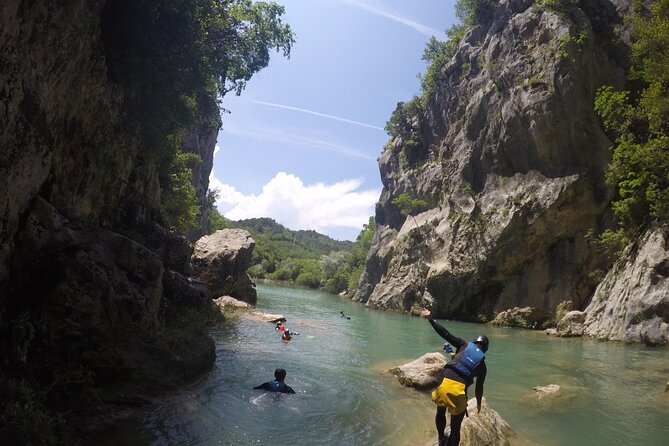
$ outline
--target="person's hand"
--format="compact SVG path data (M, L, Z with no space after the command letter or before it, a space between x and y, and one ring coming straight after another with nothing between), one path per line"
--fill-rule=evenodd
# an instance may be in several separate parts
M432 315L431 314L430 310L426 309L423 309L420 314L421 317L428 318Z

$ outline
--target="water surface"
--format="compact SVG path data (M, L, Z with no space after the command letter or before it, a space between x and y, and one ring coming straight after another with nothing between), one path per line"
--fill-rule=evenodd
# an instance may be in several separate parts
M210 373L187 390L171 396L145 412L143 419L129 422L114 436L107 436L108 444L153 445L422 445L435 437L433 424L434 408L428 394L401 387L383 371L441 348L443 341L424 319L369 309L334 295L271 285L259 285L258 311L284 314L288 329L301 333L289 343L282 342L273 324L245 317L214 330L218 360ZM482 332L491 338L485 394L489 404L507 421L523 441L550 446L575 445L669 445L669 393L664 392L669 376L669 350L600 342L587 339L564 339L548 337L541 333L440 320L455 335L469 339ZM274 369L281 367L287 370L286 382L295 389L297 395L279 395L251 389L272 377ZM529 400L533 386L560 384L567 394L558 404L538 405ZM342 309L351 319L338 317Z

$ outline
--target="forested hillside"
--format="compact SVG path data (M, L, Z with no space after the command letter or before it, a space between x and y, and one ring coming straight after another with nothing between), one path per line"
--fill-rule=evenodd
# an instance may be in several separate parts
M252 278L283 282L336 293L355 290L363 270L366 256L374 233L375 225L373 217L363 228L355 242L335 240L312 230L290 230L270 218L257 218L235 221L231 221L222 217L214 207L210 209L210 220L212 224L212 231L225 228L239 228L249 231L256 243L253 255L252 265L248 271Z

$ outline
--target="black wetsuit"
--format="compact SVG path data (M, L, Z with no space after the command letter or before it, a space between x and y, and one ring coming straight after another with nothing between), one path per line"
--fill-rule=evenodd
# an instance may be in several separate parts
M455 367L461 360L468 342L451 334L447 329L430 317L428 320L436 332L456 349L456 353L444 368L443 377L455 381L465 384L465 391L472 383L476 376L475 396L479 405L483 394L483 387L487 371L487 369L484 358L478 365L468 376L460 373ZM458 445L460 440L460 429L462 421L466 413L466 411L458 415L451 415L451 434L446 444L449 446L454 445ZM446 426L446 408L437 406L437 412L435 420L439 434L442 436Z
M295 393L293 389L282 381L272 380L274 381L266 382L258 386L254 387L254 389L259 389L268 391L272 392L289 393Z

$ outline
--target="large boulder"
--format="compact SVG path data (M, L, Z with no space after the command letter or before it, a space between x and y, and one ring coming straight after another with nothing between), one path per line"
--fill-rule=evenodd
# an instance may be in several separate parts
M573 310L566 313L557 325L557 332L559 336L566 337L578 337L583 335L584 327L583 325L585 320L585 312L577 310Z
M246 272L250 265L255 242L248 231L240 229L223 229L212 234L201 238L196 242L192 260L195 275L206 284L213 299L222 296L231 296L255 306L257 299L257 294L254 283Z
M406 364L392 368L388 371L395 376L402 385L422 390L426 389L435 388L440 382L443 369L447 362L443 354L439 353L427 353L419 358Z
M461 428L461 437L460 446L510 446L512 438L516 437L516 435L509 425L499 414L488 405L487 400L483 397L480 413L477 413L476 398L471 398L468 402L467 412L469 416L465 416ZM432 446L437 446L437 442Z
M669 249L669 226L664 225L649 228L636 244L627 249L621 258L596 289L593 299L585 310L584 330L586 335L600 339L606 339L630 342L640 342L651 345L667 344L669 340Z
M515 434L509 425L499 414L489 406L485 398L482 399L481 412L477 414L476 402L476 398L471 398L468 402L468 414L463 421L461 429L461 440L460 444L463 446L510 446L510 438L515 436Z
M494 319L490 322L492 325L501 326L527 328L535 328L541 317L540 313L533 307L528 307L521 308L517 307L502 311L496 315Z

